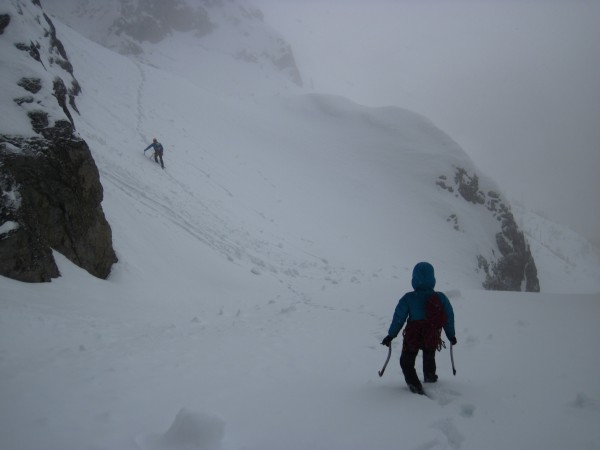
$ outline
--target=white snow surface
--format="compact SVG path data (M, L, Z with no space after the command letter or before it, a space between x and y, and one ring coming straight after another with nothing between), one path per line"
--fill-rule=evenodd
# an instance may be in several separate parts
M551 247L542 237L550 225L524 212L530 236L537 236L542 294L488 292L480 289L481 277L474 271L473 256L480 243L477 229L469 229L470 206L456 199L466 232L459 233L443 221L449 214L433 181L454 162L471 166L459 146L423 118L397 108L369 109L339 98L313 95L239 99L163 70L133 62L91 42L55 21L84 92L76 99L82 116L74 116L78 131L91 147L104 188L104 207L119 259L108 280L98 280L55 253L62 276L47 284L27 284L0 277L0 449L225 449L600 449L600 355L595 346L600 340L600 272L598 262L557 237ZM458 345L453 348L457 372L453 377L448 348L437 355L439 383L426 386L428 398L411 394L406 388L399 368L400 338L393 343L392 359L383 377L377 376L388 352L379 343L386 334L398 298L409 289L412 266L423 259L436 266L437 288L448 294L455 310ZM141 152L155 136L165 146L165 171ZM3 117L21 112L2 102Z

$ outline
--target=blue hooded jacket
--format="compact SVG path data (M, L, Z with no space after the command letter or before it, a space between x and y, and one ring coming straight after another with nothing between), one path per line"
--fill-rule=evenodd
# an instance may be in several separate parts
M425 320L425 306L427 301L435 292L440 300L446 313L447 321L443 328L448 339L455 337L454 318L453 309L448 298L443 293L433 291L436 283L433 266L426 262L420 262L413 268L412 285L414 291L406 293L399 301L394 313L393 319L387 335L396 338L406 321L419 320Z

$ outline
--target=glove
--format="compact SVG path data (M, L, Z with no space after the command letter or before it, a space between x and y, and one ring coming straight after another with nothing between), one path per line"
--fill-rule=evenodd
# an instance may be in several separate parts
M455 336L451 338L449 338L450 343L453 345L453 346L457 344L457 340Z
M381 343L381 345L383 345L389 347L390 347L391 343L394 338L393 337L388 335L388 336L385 337Z

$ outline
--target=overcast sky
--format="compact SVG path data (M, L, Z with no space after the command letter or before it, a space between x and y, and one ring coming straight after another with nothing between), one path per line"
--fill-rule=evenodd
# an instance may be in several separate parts
M264 12L266 21L283 34L292 47L305 84L319 92L339 94L365 105L376 106L393 105L407 108L427 116L461 145L484 173L492 176L511 199L524 202L525 206L571 226L600 244L600 60L600 0L495 0L251 0Z

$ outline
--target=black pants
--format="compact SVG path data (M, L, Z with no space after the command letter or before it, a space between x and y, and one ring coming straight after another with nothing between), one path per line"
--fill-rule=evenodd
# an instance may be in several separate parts
M400 359L400 365L405 378L406 383L415 387L422 386L416 371L415 368L416 359L418 354L418 350L403 350ZM436 379L436 368L435 355L436 349L425 350L422 350L423 364L423 371L425 379Z
M159 163L159 157L160 159L160 163L162 168L164 169L163 157L163 153L161 150L160 152L156 151L154 153L154 158L156 163Z

